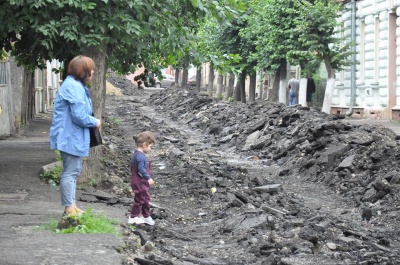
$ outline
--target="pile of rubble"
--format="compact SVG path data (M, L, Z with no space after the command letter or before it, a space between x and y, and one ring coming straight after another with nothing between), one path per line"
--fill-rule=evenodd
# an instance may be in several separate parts
M278 103L259 102L250 104L230 103L213 99L193 91L174 89L168 89L147 97L142 95L115 97L107 98L107 124L105 128L107 172L103 184L116 199L108 198L108 203L122 204L128 209L132 199L129 183L129 158L134 147L131 135L144 130L153 130L158 137L157 146L151 156L156 185L151 192L153 205L152 214L157 224L153 227L139 226L135 230L125 225L127 235L125 252L128 264L132 264L135 257L138 264L297 264L399 264L399 197L400 184L398 160L399 146L395 134L386 128L366 125L360 126L349 125L342 117L326 114L304 107L288 107ZM131 237L139 234L143 246L152 241L155 247L151 252L143 252L132 244ZM371 210L372 218L364 216Z
M214 100L193 91L172 91L174 92L156 94L151 97L151 102L161 111L176 120L182 120L193 129L199 129L214 136L214 141L218 143L221 149L234 148L235 152L239 152L246 157L256 156L268 165L279 165L280 169L279 175L298 175L308 180L324 183L343 195L352 199L359 204L363 202L391 204L395 201L399 202L400 166L398 162L400 150L395 133L383 127L366 125L360 126L351 125L340 117L323 113L306 107L288 107L279 103L254 103L249 105L240 103L228 103Z

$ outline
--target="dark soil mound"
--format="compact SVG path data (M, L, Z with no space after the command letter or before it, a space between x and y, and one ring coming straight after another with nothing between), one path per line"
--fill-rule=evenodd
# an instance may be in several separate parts
M103 186L118 197L118 201L127 205L131 202L129 161L133 145L132 135L145 130L153 130L158 137L156 148L150 156L153 162L153 172L156 184L151 191L153 205L152 214L157 224L153 227L140 226L133 232L127 226L127 247L124 251L128 260L136 256L138 264L362 264L399 264L399 194L400 184L398 160L399 146L393 131L382 127L350 125L339 117L303 107L287 107L282 104L262 102L247 104L218 101L192 91L176 89L166 89L147 98L143 95L108 98L105 129L107 170ZM151 240L156 246L148 256L129 244L131 233L140 234L143 245ZM370 208L372 215L367 226L362 216Z

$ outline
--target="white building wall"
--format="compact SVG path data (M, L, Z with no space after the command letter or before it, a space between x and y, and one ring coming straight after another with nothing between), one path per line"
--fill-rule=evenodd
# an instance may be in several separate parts
M60 81L61 81L59 73L55 73L52 69L56 69L59 70L61 66L61 63L57 60L53 60L51 61L47 61L47 70L46 74L47 88L47 98L46 96L47 102L47 107L53 106L52 105L58 91L58 89L60 85Z
M356 1L356 40L357 44L356 49L357 54L356 77L356 98L354 108L358 108L363 109L365 113L387 112L388 107L393 108L393 106L389 106L389 89L388 85L397 80L396 85L396 106L400 106L400 79L399 75L400 71L400 17L396 22L397 26L396 31L397 40L396 59L396 80L389 80L388 72L389 68L389 15L394 13L400 16L400 0L364 0L362 1ZM332 108L350 108L351 86L351 74L350 67L349 67L336 75L336 86L333 92ZM345 39L351 40L351 3L346 4L347 12L344 12L340 18L343 22ZM360 53L363 49L364 64L361 68L360 62L362 57ZM376 32L376 20L379 20L378 32ZM364 33L361 32L361 23L364 22ZM361 43L361 35L363 34L364 43ZM361 45L365 46L361 50ZM378 37L378 43L375 42ZM375 60L378 56L378 61ZM363 74L360 72L364 70Z

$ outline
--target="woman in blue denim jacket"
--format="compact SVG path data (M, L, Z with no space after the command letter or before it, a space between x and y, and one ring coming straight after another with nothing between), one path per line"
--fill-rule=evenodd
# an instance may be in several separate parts
M100 128L101 124L101 120L96 118L91 115L93 111L92 104L87 84L91 79L94 72L94 63L92 59L85 56L79 55L72 59L68 66L68 75L60 87L55 100L53 117L50 132L50 148L60 151L63 164L63 169L60 182L61 201L65 214L74 215L84 212L77 207L75 202L76 184L76 179L81 173L83 157L89 156L89 150L90 140L89 127L95 127Z

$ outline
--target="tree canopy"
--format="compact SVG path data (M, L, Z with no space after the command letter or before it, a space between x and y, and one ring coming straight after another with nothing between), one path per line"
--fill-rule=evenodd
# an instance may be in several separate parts
M203 0L137 0L133 1L127 0L76 0L8 0L0 3L0 47L14 55L19 63L31 69L44 66L44 60L57 59L68 62L74 55L92 50L106 54L107 66L121 73L133 72L139 64L156 71L161 66L171 65L181 67L192 61L196 65L209 61L219 72L230 73L265 71L276 73L277 69L284 69L287 61L293 65L300 65L304 74L312 74L323 59L335 70L348 65L349 43L345 45L335 30L342 29L337 19L341 7L333 0L254 0L250 1L230 0L207 1Z
M237 19L206 23L203 29L206 33L200 36L206 44L208 54L235 54L242 58L240 65L242 69L246 68L249 72L259 70L274 72L279 68L283 61L295 65L301 66L303 73L308 74L314 72L324 57L330 58L333 68L338 70L349 64L348 58L350 42L345 43L340 37L341 26L337 19L340 13L341 5L333 0L295 0L291 1L281 0L254 0L246 2L246 8ZM216 65L225 59L220 56L214 56L209 59Z
M192 30L207 13L223 18L234 14L232 7L236 4L235 0L204 1L200 0L160 0L156 1L142 0L101 0L97 1L91 0L10 0L0 3L0 17L2 21L0 28L0 47L12 52L19 63L30 68L37 67L43 67L43 61L51 59L67 60L82 52L83 47L98 49L107 54L108 62L114 69L124 73L131 71L139 64L144 62L149 65L168 64L175 62L177 52L189 45L192 40Z

